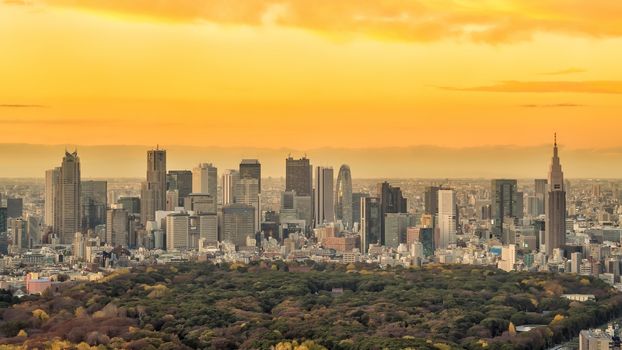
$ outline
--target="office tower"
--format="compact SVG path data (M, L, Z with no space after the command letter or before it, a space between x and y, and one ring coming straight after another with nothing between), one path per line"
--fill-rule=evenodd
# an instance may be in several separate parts
M582 254L583 253L578 252L575 252L571 253L571 267L570 272L573 273L578 274L580 271L581 264L583 259Z
M335 217L334 215L333 190L333 171L332 167L316 167L315 190L315 194L314 221L315 227L329 222L333 222Z
M56 168L45 171L45 184L44 207L44 219L45 225L50 227L54 227L54 204L56 201L56 185L57 185L60 173L60 168Z
M437 249L446 249L451 244L455 243L456 225L456 196L454 191L449 189L440 189L438 192L438 211L437 220L438 244L434 244Z
M286 159L286 186L285 191L295 191L298 196L312 196L313 189L312 188L312 167L310 163L310 160L305 157L298 159L293 159L291 156Z
M146 181L142 183L141 190L141 222L143 225L148 221L155 221L155 211L165 210L166 206L166 150L157 149L147 151L147 172Z
M226 170L222 176L222 185L221 183L222 191L222 206L226 205L231 204L236 202L236 192L238 188L238 184L240 180L240 174L237 170L231 169Z
M192 193L185 198L185 202L184 207L186 210L195 212L197 214L205 213L214 214L217 212L217 198L208 194Z
M76 232L72 245L72 254L76 259L80 260L84 260L86 256L86 242L85 235L80 232Z
M139 197L121 197L117 200L117 204L121 205L123 209L125 209L130 215L139 214L141 213L140 204L141 204L140 199Z
M380 200L381 204L381 229L382 235L381 240L381 244L385 244L384 236L385 222L385 214L390 213L407 213L407 201L402 195L401 189L398 187L393 187L387 182L377 184L377 196Z
M339 170L335 190L335 220L341 220L343 224L346 228L352 228L353 223L352 208L352 182L350 169L348 165L342 165Z
M507 272L514 270L514 266L516 262L516 244L510 244L508 245L504 245L502 248L501 260L498 263L498 268Z
M305 221L305 231L309 231L313 218L313 201L311 196L301 196L295 195L293 204L297 214L297 219Z
M106 224L107 196L107 181L82 181L81 186L82 223L81 226L83 231L85 232L89 229L94 229L96 226Z
M173 213L166 216L166 249L169 251L188 249L190 241L189 232L189 215L186 213Z
M254 231L259 230L261 221L261 210L259 182L256 178L245 177L240 179L238 183L237 195L236 199L236 203L244 204L252 206L255 208L255 220Z
M81 221L80 217L81 209L80 197L81 189L80 160L76 152L71 153L65 152L61 166L57 184L56 185L55 205L54 210L55 214L54 225L54 233L58 235L61 244L72 244L76 232L80 231Z
M234 203L223 207L222 210L223 219L222 234L222 240L230 242L238 246L246 246L247 237L255 237L255 231L254 227L255 221L255 208L249 205L238 203Z
M259 193L261 193L261 166L260 162L256 159L243 159L239 165L239 175L240 179L256 179L258 183Z
M193 192L192 181L192 172L188 170L169 170L167 176L167 190L177 190L179 202L176 206L184 206L184 198Z
M212 195L215 199L217 196L217 168L210 163L200 163L197 167L193 168L192 175L192 185L193 193L207 194Z
M179 207L179 194L177 190L167 190L166 193L166 210L169 211L174 211L176 207Z
M7 198L7 212L8 218L19 218L23 216L23 199L21 198Z
M495 179L491 181L491 201L492 231L495 236L502 239L502 243L505 245L511 243L513 243L502 237L503 229L503 225L505 218L510 218L517 219L523 217L522 209L522 192L517 192L517 180L509 179Z
M410 224L410 215L406 213L386 213L385 216L385 228L384 232L385 242L385 246L392 248L397 248L400 243L406 243L406 236L407 230Z
M112 208L107 210L106 229L106 242L114 247L120 246L124 247L128 247L129 241L129 225L128 210L121 208Z
M13 249L19 249L17 250L25 249L29 249L31 246L29 237L27 235L27 225L26 221L21 218L15 218L10 220L10 228L12 236L12 243Z
M438 211L438 191L442 188L435 186L431 186L426 188L424 195L424 204L425 208L424 209L426 214L437 215Z
M548 176L548 189L545 210L546 214L545 233L545 246L547 256L551 257L554 249L561 248L565 245L566 225L566 196L563 172L558 153L557 143L555 138L553 153Z
M535 195L537 199L537 207L536 211L537 215L535 216L544 215L545 213L545 201L547 190L548 184L547 186L548 180L546 179L535 179L534 183L535 187Z
M218 217L216 213L202 213L198 215L199 223L198 227L199 234L199 238L204 240L210 243L214 243L218 242Z
M360 223L361 211L361 198L365 198L369 197L369 193L354 192L352 195L352 213L353 223Z
M7 208L5 207L0 207L0 233L2 233L7 232L8 224L8 219Z
M281 193L280 210L295 209L294 206L295 191L285 191Z
M370 243L371 244L381 244L381 203L378 197L363 197L360 199L361 203L360 207L361 212L360 223L361 253L367 254Z

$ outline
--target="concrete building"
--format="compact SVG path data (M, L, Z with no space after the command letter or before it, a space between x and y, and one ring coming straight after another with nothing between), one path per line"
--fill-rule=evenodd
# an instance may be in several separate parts
M56 183L55 206L54 233L57 234L62 244L71 244L75 236L75 233L80 231L81 221L80 215L81 213L81 184L80 161L76 151L72 153L66 152L61 165L57 185Z
M366 254L368 251L370 244L380 244L382 235L381 230L381 207L379 198L375 197L365 197L361 199L360 237L361 247L361 253Z
M332 167L317 167L316 169L314 207L314 222L315 226L321 225L325 223L334 222L335 217L334 212L334 186L333 179L334 179Z
M255 225L255 208L249 205L237 203L223 206L222 213L223 217L222 236L222 240L230 242L238 247L246 245L246 241L249 236L254 238L255 232L254 223Z
M557 143L555 138L553 153L549 171L548 182L548 188L545 212L546 210L545 237L544 241L547 256L552 256L553 250L564 247L566 240L566 194L564 186L564 176L558 153Z
M217 201L216 197L209 194L199 193L192 193L185 197L184 208L189 211L192 211L198 214L204 213L207 214L213 214L217 213Z
M107 200L107 181L94 181L82 181L81 186L82 225L81 223L82 231L86 232L89 229L93 229L99 225L105 224L106 220Z
M455 237L456 233L456 196L454 190L448 189L443 189L438 191L438 213L437 220L438 244L434 244L436 249L447 249L448 246L455 243L456 239Z
M158 149L147 151L147 174L146 179L141 186L141 221L143 225L148 221L155 221L155 211L166 210L166 190L167 186L166 177L166 151Z
M178 197L179 201L177 206L184 206L184 198L193 192L192 183L192 172L189 170L170 170L167 174L167 190L176 190L178 193Z
M384 227L385 246L397 249L399 245L406 242L406 238L407 230L410 224L410 215L406 213L385 213L385 229Z
M175 212L177 213L172 213L166 216L166 249L169 251L184 250L189 248L190 241L189 232L189 216L187 213Z
M352 183L351 172L349 166L344 164L340 167L335 188L335 219L340 220L347 229L351 229L353 225L352 202Z
M55 209L57 186L58 182L59 184L60 168L59 167L45 171L45 183L44 206L44 221L45 225L50 227L54 227Z
M253 179L257 180L258 185L259 193L261 193L261 165L258 159L243 159L239 165L239 175L240 179Z
M107 210L106 231L106 242L114 247L120 246L124 247L128 247L129 243L129 224L128 211L121 208L112 208Z
M222 176L222 181L221 185L222 191L222 206L232 204L236 202L236 193L238 189L238 185L240 180L240 174L237 170L231 169L227 169Z
M217 168L210 163L200 163L197 167L193 168L192 173L192 183L193 193L208 194L217 199L217 189L218 185L217 183L218 177L217 172Z
M309 159L305 157L298 159L293 159L291 156L286 159L286 184L285 191L295 191L298 196L312 196L313 189L312 178L312 166Z

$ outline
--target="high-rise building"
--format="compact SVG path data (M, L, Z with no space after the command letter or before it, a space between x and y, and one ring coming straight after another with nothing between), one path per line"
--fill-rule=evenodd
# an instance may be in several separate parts
M222 191L222 206L226 205L231 204L236 202L236 193L240 179L240 174L237 170L231 169L227 169L222 176L222 185L221 183Z
M314 224L317 226L334 221L335 217L334 213L333 192L334 187L333 184L333 171L332 167L316 167L315 189Z
M380 244L382 235L381 228L381 203L378 197L362 197L360 206L361 214L360 221L361 253L367 253L370 244Z
M312 196L313 189L312 188L312 167L308 158L304 157L300 159L293 159L291 156L286 159L286 191L295 191L298 196Z
M189 215L186 213L173 213L166 216L166 249L170 251L188 249L190 244L189 229Z
M55 214L54 225L54 232L59 236L61 244L71 244L75 236L75 233L80 231L81 221L80 217L81 209L81 184L80 161L76 151L72 153L66 152L61 165L57 184L56 185L55 205L54 210Z
M192 183L193 193L207 194L211 195L215 198L217 198L217 189L218 185L217 183L218 177L217 172L217 168L212 165L212 163L200 163L197 167L193 168L192 174Z
M81 186L82 223L81 226L83 231L87 231L89 229L94 229L95 227L106 223L107 197L107 181L82 181Z
M537 199L537 205L535 209L536 216L543 215L545 214L545 202L548 184L548 179L535 179L534 183L535 187L535 196Z
M10 225L12 236L12 241L13 249L18 249L18 250L31 248L31 241L27 234L27 222L21 218L10 219Z
M523 217L523 199L522 201L523 193L517 191L517 180L511 179L495 179L491 181L491 202L492 230L494 235L502 239L502 243L505 245L513 243L502 237L504 220L507 218L519 219Z
M7 214L9 218L19 218L23 216L23 199L21 198L7 198L6 203L7 201Z
M141 213L140 204L140 198L138 197L121 197L117 200L117 204L121 205L123 209L124 209L131 215L139 214Z
M558 148L555 137L553 155L549 169L548 182L548 189L545 210L546 214L545 231L545 246L547 256L551 257L554 249L562 248L565 244L566 239L566 196L563 171L558 154Z
M157 149L147 151L147 172L146 181L142 183L141 190L141 221L144 225L148 221L155 221L155 211L165 210L166 206L166 150Z
M175 207L179 207L179 192L176 190L167 190L166 193L166 211L175 211Z
M7 208L5 207L0 207L0 233L2 233L7 232L8 226L8 221Z
M360 225L361 209L361 198L364 198L369 197L369 193L354 192L352 195L352 214L353 222L355 223L359 223Z
M456 218L457 214L456 209L456 196L454 190L448 189L442 189L438 191L438 211L437 220L438 244L434 244L437 249L446 249L451 244L455 243L456 227Z
M45 174L45 185L44 208L44 219L45 225L50 227L54 227L54 220L55 214L54 207L56 200L56 196L57 186L59 179L60 171L59 167L53 169L47 170Z
M121 208L112 208L107 210L106 229L106 242L114 247L120 246L124 247L128 247L129 239L129 225L128 210Z
M349 166L344 164L340 167L335 188L335 220L341 220L343 224L346 228L352 228L353 223L352 204L352 185L351 172Z
M255 210L255 220L254 229L255 231L259 230L261 221L261 198L259 186L259 182L256 178L246 177L240 179L238 183L237 195L236 199L236 203L244 204L252 206Z
M426 188L424 195L424 204L425 208L424 209L426 214L434 215L438 215L438 191L442 188L435 186L431 186Z
M402 243L406 243L406 236L407 230L410 224L410 215L406 213L385 213L385 228L384 232L385 246L392 248L396 248Z
M256 179L258 183L259 193L261 193L261 165L258 159L243 159L239 165L239 175L240 179L244 179L248 178L252 179Z
M239 203L235 203L223 207L222 211L223 213L222 240L230 242L238 246L246 246L247 237L254 237L255 233L254 225L255 223L255 207L248 205Z
M218 217L216 213L210 214L204 213L198 214L199 224L199 237L210 243L214 243L218 242Z
M192 180L192 172L188 170L169 170L167 176L167 190L176 190L178 193L178 202L177 206L184 206L184 198L188 196L191 193L193 193Z
M390 213L407 213L407 200L403 196L400 188L391 186L388 182L384 182L377 184L377 196L380 200L381 204L381 229L382 235L381 240L381 244L385 244L384 236L385 228L385 214Z

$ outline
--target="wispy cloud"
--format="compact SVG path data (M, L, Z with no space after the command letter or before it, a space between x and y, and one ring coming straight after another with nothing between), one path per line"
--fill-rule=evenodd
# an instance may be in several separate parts
M566 103L558 103L556 104L526 104L520 105L520 107L531 108L549 108L562 107L560 108L569 107L580 107L585 106L580 104Z
M571 74L582 73L586 72L586 70L581 68L578 68L572 67L566 69L548 72L541 73L541 75L564 75Z
M495 1L469 0L395 0L373 1L345 0L213 0L209 1L187 0L105 0L32 0L49 5L126 14L153 18L157 20L183 22L205 21L214 23L259 26L267 23L321 32L330 35L362 35L409 42L417 42L459 38L478 42L499 43L530 39L533 34L541 32L598 37L622 37L622 2L607 0L549 0L545 1L527 0L501 0ZM8 2L24 3L22 0L4 0Z
M25 5L29 5L33 4L29 1L23 0L3 0L3 3L9 5L19 5L23 6Z
M47 107L47 106L35 104L0 104L0 108L43 108Z
M455 91L469 91L492 92L521 93L582 93L605 94L622 94L622 81L612 81L502 81L491 85L470 87L440 87L441 89Z

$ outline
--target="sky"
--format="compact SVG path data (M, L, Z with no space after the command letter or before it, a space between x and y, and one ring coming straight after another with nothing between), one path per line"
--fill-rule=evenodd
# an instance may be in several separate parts
M570 150L612 150L621 147L622 108L622 2L607 0L341 0L156 0L0 0L0 143L56 145L148 145L311 150L324 148L351 149L382 149L427 146L455 149L508 146L526 148L551 145L553 132L558 132L560 145Z

